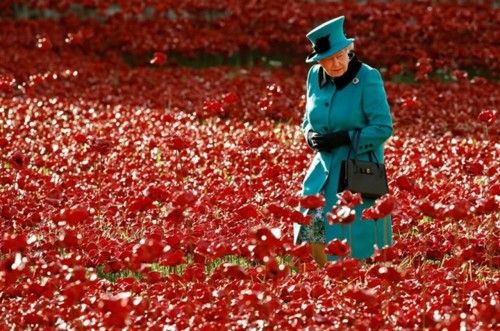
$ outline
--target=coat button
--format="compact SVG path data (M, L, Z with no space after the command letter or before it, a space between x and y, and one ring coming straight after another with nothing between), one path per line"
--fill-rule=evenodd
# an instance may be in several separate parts
M330 105L328 104L330 103L326 102L323 104L328 107Z
M353 84L358 84L359 83L359 79L356 77L352 80Z

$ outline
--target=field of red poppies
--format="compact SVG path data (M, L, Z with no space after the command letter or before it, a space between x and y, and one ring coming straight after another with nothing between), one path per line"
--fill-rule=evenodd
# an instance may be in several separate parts
M500 311L500 246L499 233L500 171L498 111L500 104L500 9L491 1L344 2L233 0L139 1L131 0L101 1L3 0L0 9L0 330L22 329L239 330L356 329L492 330L498 327ZM346 35L356 37L355 50L358 58L382 71L396 130L385 146L394 228L394 245L382 248L364 264L348 256L319 268L310 256L309 245L292 246L292 222L307 222L296 209L305 200L298 192L312 156L300 129L305 101L306 55L312 50L304 34L318 23L339 15L346 15ZM341 253L339 243L332 242L328 249Z

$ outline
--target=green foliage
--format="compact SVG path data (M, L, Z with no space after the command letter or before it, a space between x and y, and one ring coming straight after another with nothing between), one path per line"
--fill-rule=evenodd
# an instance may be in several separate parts
M167 55L169 62L173 62L180 66L199 69L217 66L226 66L238 68L249 68L258 65L270 68L279 67L289 65L296 59L284 53L270 54L265 54L258 50L242 50L233 54L229 55L206 53L201 52L194 56L186 56L176 52L169 52ZM122 58L126 64L132 67L141 66L149 62L153 55L152 53L144 54L135 54L123 52Z
M424 224L431 223L433 222L433 218L429 216L424 215L422 219L419 221L418 225L422 225Z
M142 274L128 270L122 270L115 272L106 272L104 271L104 267L105 266L101 265L96 268L96 273L97 277L104 279L105 279L111 282L115 282L120 279L122 278L133 277L137 280L140 281L142 278Z
M393 83L402 84L413 84L417 83L415 76L415 74L410 72L400 72L402 73L393 76L391 80Z
M205 265L205 274L209 276L220 266L224 263L230 263L238 265L243 268L256 267L262 263L250 260L244 257L233 255L228 255L217 259L216 259ZM134 277L136 280L141 281L144 275L143 274L126 269L115 272L104 272L104 265L101 265L96 268L96 273L97 277L107 280L111 282L115 282L121 278ZM152 263L150 266L150 270L159 272L164 277L172 273L179 275L182 275L186 269L192 262L192 255L186 256L186 263L175 266L163 266L158 263ZM292 274L298 272L298 267L295 266L293 262L293 257L289 255L283 256L276 256L278 263L286 265Z

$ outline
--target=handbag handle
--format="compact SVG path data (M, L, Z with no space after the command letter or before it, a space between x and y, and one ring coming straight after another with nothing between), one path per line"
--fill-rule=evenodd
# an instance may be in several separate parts
M353 141L351 142L347 157L347 159L348 161L351 157L351 153L353 150L354 147L354 159L356 159L357 158L359 141L360 131L360 129L355 129L354 138L353 136Z
M357 128L359 129L355 129L354 138L354 142L351 142L350 147L348 153L347 160L349 160L351 155L351 151L352 151L354 147L354 161L357 159L359 143L361 133L361 129ZM373 162L372 155L374 156L377 164L379 164L378 158L373 150L371 150L369 154L369 158L370 162Z

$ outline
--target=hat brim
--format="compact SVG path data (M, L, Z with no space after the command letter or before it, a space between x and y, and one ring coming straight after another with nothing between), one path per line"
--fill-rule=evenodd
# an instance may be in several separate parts
M336 47L332 48L327 52L320 54L314 51L307 56L305 62L308 63L316 62L328 57L338 52L351 44L355 41L355 38L350 38L346 39L345 43L336 45Z

